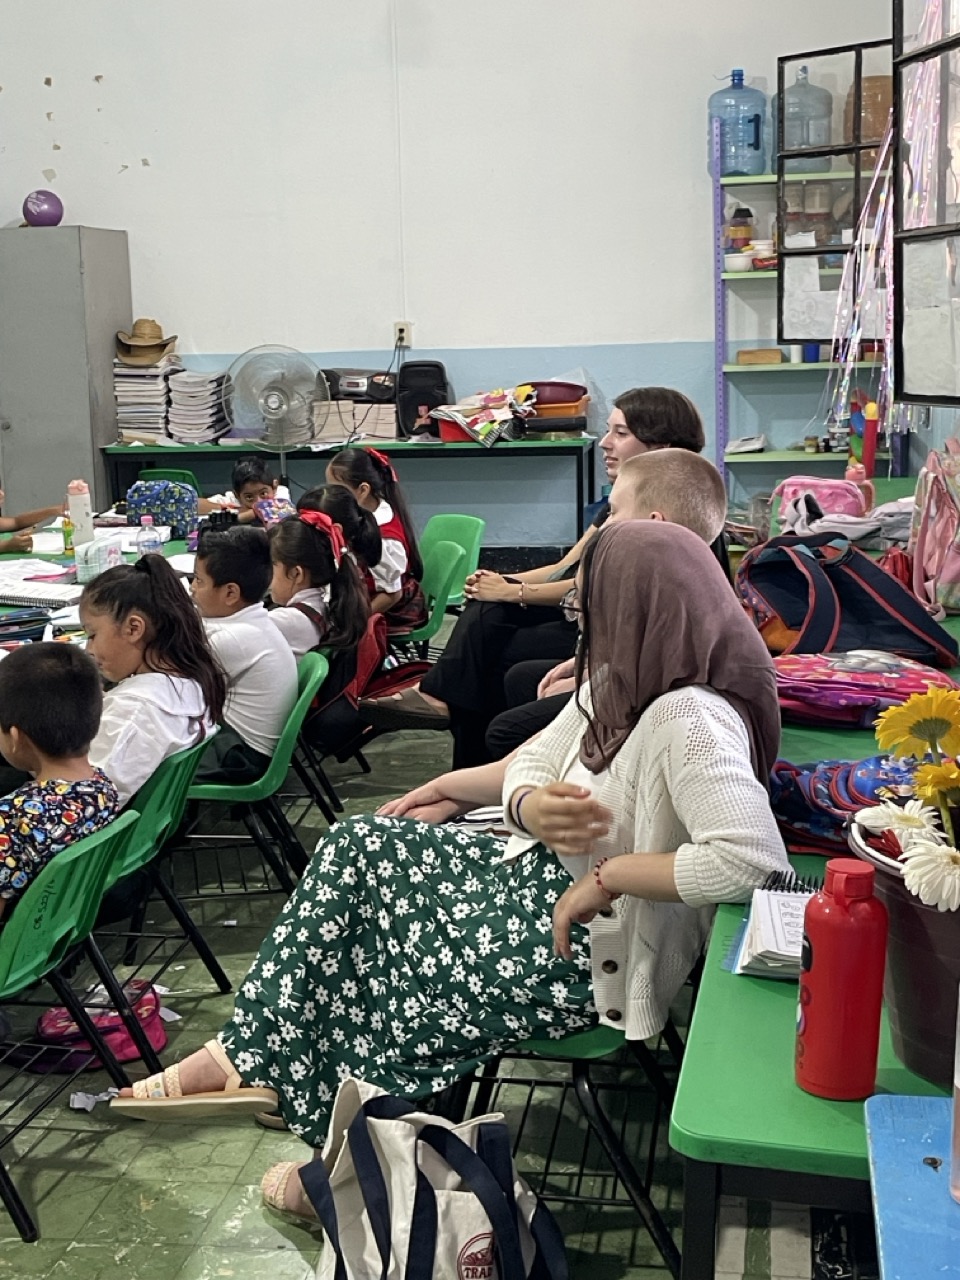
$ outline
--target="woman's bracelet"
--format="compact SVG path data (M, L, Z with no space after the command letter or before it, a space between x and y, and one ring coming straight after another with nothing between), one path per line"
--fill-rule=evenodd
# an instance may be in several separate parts
M519 584L519 605L521 609L525 609L527 606L524 597L526 583L521 580Z
M521 808L523 801L532 793L533 787L522 792L518 799L513 803L514 815L517 826L524 832L529 835L530 833L523 823L521 815Z
M595 864L593 873L596 885L602 894L611 902L616 901L621 895L617 893L611 893L604 887L601 877L601 867L610 860L606 857L601 859Z

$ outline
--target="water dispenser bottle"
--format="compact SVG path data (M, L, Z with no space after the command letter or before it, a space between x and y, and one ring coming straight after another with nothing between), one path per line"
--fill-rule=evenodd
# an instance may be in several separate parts
M709 168L712 175L712 124L715 119L720 120L720 177L760 175L766 172L766 157L764 127L766 111L766 97L761 91L744 85L744 71L736 68L732 72L730 85L713 92L708 101L710 131L708 135Z
M833 96L829 91L810 82L808 68L803 65L797 69L795 84L784 88L784 149L789 152L804 148L830 146L832 138ZM831 157L814 157L809 159L789 159L788 171L792 173L827 172L831 169ZM774 95L773 109L774 131L777 126L778 107L777 96ZM776 132L774 132L774 149L776 151Z

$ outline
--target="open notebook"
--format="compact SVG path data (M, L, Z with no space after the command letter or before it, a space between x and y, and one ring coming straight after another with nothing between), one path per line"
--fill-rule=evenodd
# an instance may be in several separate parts
M800 976L804 913L808 900L819 888L820 884L775 872L760 889L754 890L749 914L733 967L735 973L793 979Z

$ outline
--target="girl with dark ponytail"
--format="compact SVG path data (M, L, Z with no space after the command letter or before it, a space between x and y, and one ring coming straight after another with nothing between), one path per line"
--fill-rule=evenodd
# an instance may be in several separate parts
M273 572L270 594L277 607L271 611L270 617L284 635L297 657L320 646L328 650L355 650L366 630L370 607L356 564L348 551L341 528L324 511L304 510L271 527L268 533Z
M349 490L341 484L318 485L308 490L296 503L298 512L313 511L326 513L340 529L348 548L352 551L361 571L373 569L381 562L383 544L380 529L372 512L360 506Z
M360 507L372 513L380 530L382 541L382 554L378 563L365 569L364 578L371 599L371 610L384 614L390 633L406 632L423 625L427 617L427 607L420 585L423 569L414 527L393 466L386 454L370 447L345 449L336 454L327 465L326 477L328 484L342 486L349 490Z
M106 693L99 730L91 745L88 758L116 784L122 805L127 803L167 757L200 742L221 718L227 688L224 676L211 651L199 616L181 581L161 555L152 554L103 572L85 587L80 600L80 620L87 634L87 652L94 658L104 679L116 686Z

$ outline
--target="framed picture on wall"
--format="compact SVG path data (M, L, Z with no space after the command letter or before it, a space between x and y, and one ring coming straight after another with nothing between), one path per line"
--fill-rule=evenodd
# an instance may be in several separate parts
M906 402L949 405L960 404L960 0L894 0L894 268L897 285L894 298L895 334L894 382L896 399Z

